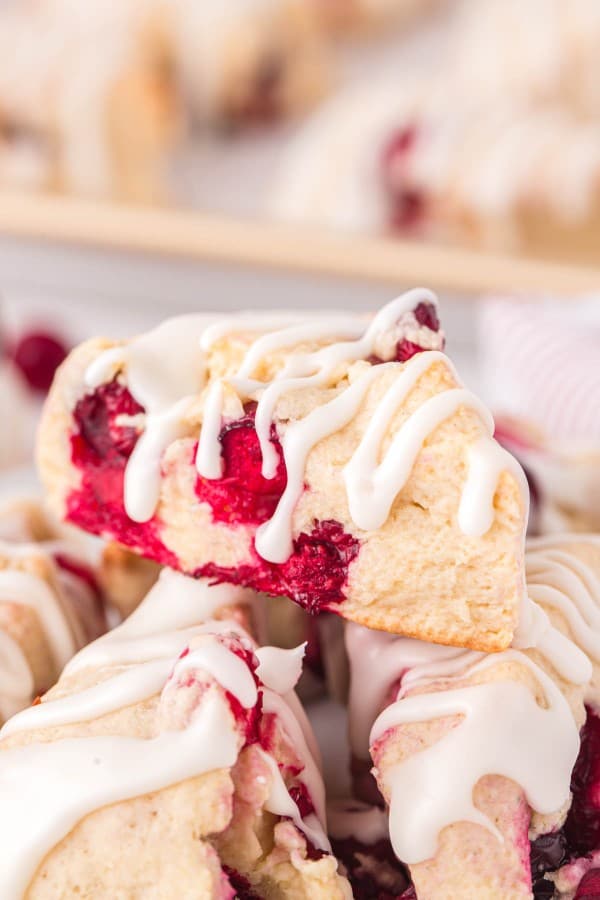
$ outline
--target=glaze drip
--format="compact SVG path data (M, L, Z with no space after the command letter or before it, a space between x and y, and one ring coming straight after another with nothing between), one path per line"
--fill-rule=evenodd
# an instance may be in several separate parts
M529 596L523 606L512 649L502 653L486 654L372 632L357 625L346 625L346 640L352 671L349 702L351 746L356 757L366 760L369 743L375 760L392 730L408 723L424 723L447 716L458 717L457 723L435 743L380 772L390 796L390 834L396 855L409 864L421 862L435 854L439 832L446 826L461 820L475 822L494 832L494 826L472 803L473 788L485 774L502 774L520 784L531 808L541 814L556 813L568 801L571 775L580 745L576 717L552 671L580 690L578 696L597 696L592 660L597 662L600 644L600 582L590 567L569 551L568 542L558 538L554 541L534 542L526 558ZM536 695L525 677L527 673L535 679ZM425 792L433 801L423 806L422 799Z
M315 810L303 816L266 748L260 749L272 775L268 808L276 814L290 817L314 847L327 852L331 849L324 831L325 814L323 786L308 727L299 713L293 688L300 673L303 647L288 651L268 647L258 648L237 620L227 616L227 609L254 605L253 592L227 586L213 586L166 569L139 608L122 625L82 650L68 665L63 678L75 677L83 670L107 671L108 677L88 689L46 700L14 717L2 730L3 741L21 732L85 722L159 695L158 705L169 705L172 693L199 677L207 685L189 722L179 731L163 731L151 739L116 736L80 737L5 749L0 753L0 783L5 800L0 816L0 836L11 856L0 872L0 893L8 898L21 897L44 855L85 816L104 806L158 790L203 773L233 766L245 741L256 739L247 732L256 710L276 716L303 766L295 779ZM35 805L36 817L32 828L30 811Z
M165 448L178 437L193 398L202 393L202 423L195 460L198 475L208 483L223 476L222 427L240 417L248 403L255 403L254 426L260 449L262 477L268 481L280 476L280 456L273 438L278 405L283 398L306 389L331 389L333 396L303 417L278 429L287 480L271 515L256 528L255 549L266 562L282 565L293 552L293 513L303 492L308 457L316 444L347 426L356 417L372 386L391 368L397 376L378 402L373 417L343 473L351 518L359 529L371 531L384 525L394 500L407 481L425 440L446 420L462 408L473 410L482 422L482 437L469 449L466 480L458 514L458 525L468 537L482 537L492 526L495 516L494 501L500 475L507 470L516 480L526 506L528 493L519 465L493 442L493 420L476 396L461 387L446 389L425 401L401 426L381 460L382 446L396 412L422 377L436 364L444 365L457 381L457 376L447 358L440 351L444 344L437 314L437 300L429 291L416 288L388 304L368 323L360 317L318 315L307 321L300 316L231 316L215 321L202 316L176 319L143 337L104 353L87 369L86 384L95 387L123 372L130 392L146 413L142 431L125 471L125 509L133 521L148 521L155 512L160 485L160 461ZM255 334L235 372L218 377L211 375L211 360L224 339ZM408 343L419 352L402 355L398 349Z

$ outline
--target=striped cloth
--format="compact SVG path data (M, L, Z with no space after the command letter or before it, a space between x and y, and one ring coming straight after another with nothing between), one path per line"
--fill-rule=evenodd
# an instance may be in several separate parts
M480 328L479 341L483 390L491 407L496 413L522 419L562 448L600 447L600 295L564 300L513 298L491 298L483 301L479 324Z

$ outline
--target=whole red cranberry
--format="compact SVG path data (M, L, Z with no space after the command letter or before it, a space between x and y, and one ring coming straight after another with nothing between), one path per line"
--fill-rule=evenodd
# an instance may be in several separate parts
M11 356L15 364L21 372L30 388L34 391L44 393L49 390L56 370L67 355L67 349L63 341L57 336L49 332L33 331L21 337L12 350Z
M414 308L414 315L418 323L422 326L426 327L435 332L439 332L440 324L436 309L433 304L423 301Z

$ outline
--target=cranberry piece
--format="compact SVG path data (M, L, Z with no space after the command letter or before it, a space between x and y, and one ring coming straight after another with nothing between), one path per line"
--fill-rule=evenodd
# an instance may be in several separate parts
M344 598L343 589L347 579L349 565L357 556L359 549L359 541L345 531L337 521L327 520L315 524L311 534L301 533L294 542L292 555L281 567L281 581L284 594L293 598L311 613L316 613L324 606L340 602Z
M424 351L424 348L417 344L406 339L401 339L396 346L396 361L401 362L405 362L409 360L417 354Z
M423 193L405 184L405 168L409 155L414 151L418 133L417 129L412 125L395 132L384 147L381 162L383 182L384 188L388 196L390 204L389 218L391 227L400 230L409 230L419 225L425 215L425 199Z
M223 864L222 868L226 875L232 888L235 890L235 896L236 900L260 900L259 895L255 893L249 880L236 870Z
M533 893L536 900L544 900L553 896L554 887L552 883L544 878L545 873L555 871L566 862L568 858L565 834L560 831L540 836L531 844L530 853Z
M123 504L123 492L125 467L138 439L138 430L131 425L119 422L119 416L134 416L144 411L124 386L115 380L99 387L79 400L73 412L76 430L71 437L71 457L73 465L82 472L81 487L71 492L67 500L67 518L83 529L97 534L106 535L164 565L177 568L177 558L164 546L159 536L159 524L156 518L144 523L136 523L127 516Z
M261 742L262 710L262 693L258 692L257 702L249 709L243 706L235 695L226 690L226 695L232 712L239 728L245 734L245 746ZM257 687L259 683L256 673L258 662L253 650L242 642L235 633L221 635L220 640L229 650L241 659L251 672Z
M591 709L587 707L587 718L581 732L581 743L580 752L574 768L571 783L573 801L564 828L571 857L587 855L600 846L600 718Z
M101 386L78 401L73 413L81 440L80 452L85 461L106 464L124 465L134 448L138 438L138 431L130 425L118 424L117 420L120 415L133 416L144 412L143 407L136 402L125 386L115 380Z
M421 326L426 327L435 332L438 332L440 328L440 324L436 309L433 304L423 301L415 307L413 313L417 321Z
M279 439L273 425L271 433L271 440L278 453L279 462L274 479L266 479L261 475L262 457L257 434L254 425L255 406L249 409L244 417L227 424L222 428L219 437L222 449L223 475L217 479L206 479L199 476L196 482L196 494L201 501L206 502L211 506L213 520L231 524L260 524L270 519L286 486L287 476Z
M194 576L213 578L217 584L223 582L243 585L272 595L289 597L313 614L329 608L345 600L344 588L347 581L349 565L357 557L361 543L350 534L346 533L338 522L327 520L316 523L310 534L303 533L294 541L292 554L286 562L280 565L269 563L256 554L254 562L231 569L209 563L196 570Z
M313 803L305 784L300 782L289 789L290 796L297 806L301 816L303 819L315 811Z
M594 868L587 872L582 879L576 893L574 900L600 900L600 868Z
M67 349L63 341L57 336L51 333L39 331L24 335L17 343L12 351L12 359L21 372L32 391L44 393L49 390L56 370L65 358L67 354Z
M304 835L306 844L306 856L309 860L313 861L317 861L329 854L327 852L317 847Z
M226 696L237 725L240 730L244 735L244 745L247 746L261 742L262 695L259 691L257 703L249 709L245 708L232 693L226 691Z

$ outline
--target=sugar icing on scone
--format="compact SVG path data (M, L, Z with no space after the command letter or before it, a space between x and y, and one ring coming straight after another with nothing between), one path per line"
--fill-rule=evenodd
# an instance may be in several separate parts
M600 538L580 536L533 543L527 559L528 598L512 648L499 654L484 654L379 634L348 625L347 638L351 661L350 734L355 757L368 760L369 744L378 784L389 806L391 842L399 859L409 865L418 898L488 898L494 900L552 895L552 886L545 875L568 863L572 868L561 875L565 882L580 857L579 876L593 868L594 852L600 861L600 727L599 710L600 630ZM362 832L366 845L373 843L373 813L355 814L347 828ZM344 834L344 822L336 824L338 833Z
M443 348L435 297L420 289L394 300L367 323L361 316L241 315L218 319L194 316L172 320L134 341L117 345L97 340L81 345L62 367L49 397L40 433L39 469L56 513L86 529L110 537L157 561L186 572L290 597L312 611L330 609L353 621L430 640L494 650L510 644L523 591L522 545L528 493L519 465L492 440L493 420L481 402L462 386Z
M95 581L94 570L68 540L17 543L0 540L0 722L29 705L37 695L47 690L57 679L63 667L80 648L100 634L106 626L101 597ZM0 514L0 527L5 524L6 514Z
M36 898L78 895L97 898L124 896L227 898L250 896L341 898L350 897L347 881L339 876L324 828L324 793L312 733L293 690L302 665L302 649L259 648L250 634L253 596L239 587L215 586L166 570L143 603L122 626L84 649L67 667L59 683L42 701L6 723L0 743L1 834L5 853L0 878L1 896Z

